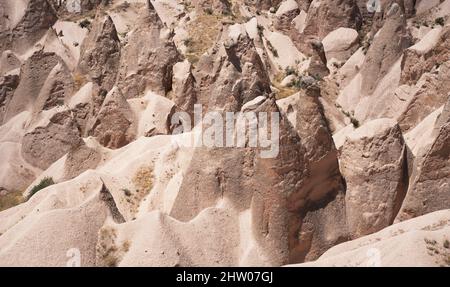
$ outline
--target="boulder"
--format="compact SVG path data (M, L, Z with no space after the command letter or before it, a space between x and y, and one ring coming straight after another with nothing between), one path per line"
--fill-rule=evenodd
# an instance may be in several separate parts
M286 0L281 3L275 15L276 19L274 25L275 26L277 30L284 31L289 31L291 28L291 24L294 19L295 18L299 15L300 11L298 4L295 0Z
M349 28L338 28L327 35L322 41L327 61L329 61L334 58L342 62L346 62L356 51L359 47L359 36L357 31L353 29Z
M361 23L362 21L360 12L355 0L341 0L337 1L327 0L313 0L309 8L304 30L302 35L308 39L312 38L321 40L338 27L350 28L357 30L361 29ZM319 21L316 19L322 19Z

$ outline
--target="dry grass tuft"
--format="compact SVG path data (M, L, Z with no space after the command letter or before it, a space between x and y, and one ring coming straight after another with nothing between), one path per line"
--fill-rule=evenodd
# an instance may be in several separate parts
M188 29L189 34L190 38L185 41L185 44L187 48L186 56L191 63L195 63L199 61L200 56L204 54L207 50L213 46L220 32L222 15L206 14L201 14L189 24Z
M17 192L19 191L15 192L10 192L4 195L0 195L0 211L2 211L11 208L20 204L24 202L25 201L22 195L22 192Z

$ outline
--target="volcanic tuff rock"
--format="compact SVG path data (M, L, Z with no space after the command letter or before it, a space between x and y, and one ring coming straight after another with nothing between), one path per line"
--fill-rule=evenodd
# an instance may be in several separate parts
M418 158L418 162L411 176L412 180L407 194L397 219L403 220L444 209L448 206L450 199L450 181L448 177L450 173L450 139L449 135L450 123L450 97L448 97L447 103L442 113L435 124L434 132L436 136L432 144L426 153L422 156Z
M62 266L78 264L66 256L79 251L82 266L274 266L302 263L306 266L362 266L449 265L448 228L450 201L450 121L449 1L380 0L372 11L365 0L132 0L4 0L0 2L0 210L0 241L0 266ZM211 125L230 115L226 112L245 113L247 126L255 124L275 141L255 140L244 126L234 120L216 130ZM176 112L185 112L192 117L190 124ZM270 122L278 118L278 130ZM234 137L220 136L226 130Z
M119 148L124 146L133 140L136 132L135 121L133 118L133 114L128 103L118 88L114 87L107 95L103 102L103 104L99 111L92 128L89 133L90 134L97 138L100 144L109 148Z
M120 55L120 42L113 21L110 16L105 16L100 13L98 13L91 29L81 48L80 63L79 61L78 69L80 74L88 74L90 80L97 84L104 90L109 91L114 85L119 67Z
M408 183L406 148L401 131L396 122L388 119L378 119L367 123L348 135L346 141L341 149L341 154L339 158L341 170L346 182L347 189L346 198L346 211L350 234L354 238L373 233L391 225L400 208L401 202L405 196Z
M149 0L147 8L143 10L141 15L129 37L128 41L123 48L118 77L117 81L118 86L127 98L132 98L142 96L147 90L151 90L164 96L172 89L172 84L173 66L180 60L180 56L172 39L172 31L165 27L152 4Z
M224 110L237 111L247 102L261 95L266 96L271 93L270 84L270 80L263 63L255 47L253 42L242 25L236 24L231 26L223 32L221 41L213 47L209 53L202 56L194 73L199 89L197 97L199 102L212 110L215 108L223 108Z
M49 122L40 126L35 127L31 131L24 135L22 143L22 155L26 161L34 166L45 170L54 162L71 150L71 148L79 146L82 142L82 139L75 120L72 116L70 112L65 111L61 112L57 112L49 118Z
M0 12L2 12L1 18L6 19L2 25L0 25L0 53L3 53L4 51L13 49L20 53L24 53L29 45L31 45L40 39L55 22L57 19L56 12L49 3L48 0L21 0L17 1L13 0L8 0L0 2Z

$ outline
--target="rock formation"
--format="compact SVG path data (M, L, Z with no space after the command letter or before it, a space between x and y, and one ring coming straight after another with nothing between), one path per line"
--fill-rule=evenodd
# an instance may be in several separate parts
M286 266L449 266L450 156L450 120L449 1L366 0L133 0L1 0L0 5L0 266ZM81 262L66 257L79 252Z

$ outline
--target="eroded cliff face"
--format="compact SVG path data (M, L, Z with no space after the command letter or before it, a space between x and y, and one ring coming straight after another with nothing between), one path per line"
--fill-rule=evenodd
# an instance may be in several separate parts
M427 253L427 238L445 242L450 226L450 148L449 29L450 1L279 0L250 1L112 0L3 0L0 7L0 266L67 266L67 250L80 250L82 266L277 266L307 262L312 265L364 265L363 249L369 247L396 254L396 258L415 258L414 262L382 255L385 265L446 265L444 247L441 259ZM257 141L247 129L254 124ZM249 115L241 126L238 115ZM215 135L212 143L205 135Z

